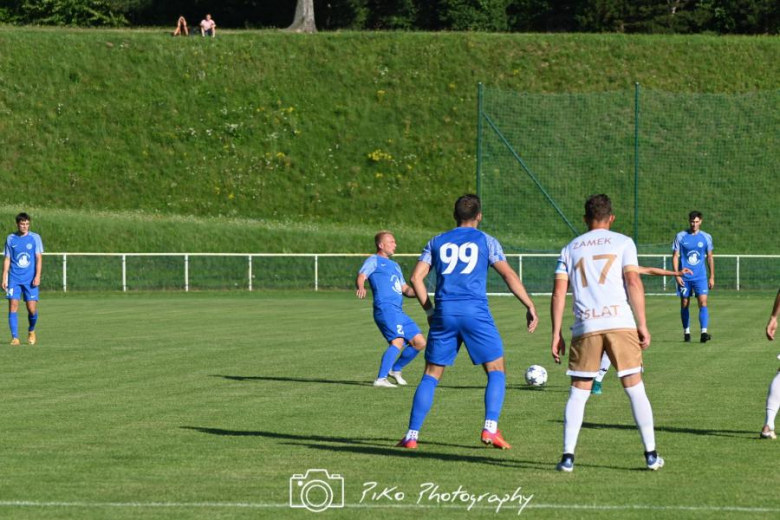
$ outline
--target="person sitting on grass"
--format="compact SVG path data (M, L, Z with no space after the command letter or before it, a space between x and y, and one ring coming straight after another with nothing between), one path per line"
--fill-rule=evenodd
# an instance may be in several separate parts
M201 21L200 25L201 35L205 37L207 35L212 36L210 37L215 37L216 33L216 24L212 18L210 14L207 14L205 19Z
M186 20L183 16L180 16L177 21L176 27L171 36L177 36L182 34L182 33L186 36L190 35L189 34L188 28Z

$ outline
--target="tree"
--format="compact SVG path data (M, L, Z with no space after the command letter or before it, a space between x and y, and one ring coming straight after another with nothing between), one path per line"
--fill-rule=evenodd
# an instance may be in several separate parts
M314 0L298 0L293 23L286 29L290 31L302 33L314 33L318 29L316 29L314 13Z

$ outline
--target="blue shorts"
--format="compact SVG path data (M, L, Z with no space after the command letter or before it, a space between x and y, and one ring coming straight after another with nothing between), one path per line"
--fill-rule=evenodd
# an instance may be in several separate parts
M696 279L694 280L683 280L684 286L677 285L677 296L684 298L690 298L694 296L706 296L709 291L707 279Z
M442 313L438 309L434 315L428 337L425 357L428 362L438 365L449 366L453 365L462 343L466 343L466 348L473 364L482 364L496 360L504 355L502 341L489 310L485 308L468 314L458 314Z
M20 284L16 282L9 281L8 287L6 291L6 299L11 300L20 300L23 296L25 301L39 301L39 287L33 287L31 283L27 284Z
M383 336L389 343L398 338L403 338L407 344L417 335L421 334L421 330L414 321L402 312L384 311L386 312L378 312L374 314L374 318L375 322Z

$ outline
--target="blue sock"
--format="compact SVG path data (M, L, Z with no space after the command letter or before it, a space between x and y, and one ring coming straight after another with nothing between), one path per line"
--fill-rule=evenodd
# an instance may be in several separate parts
M419 431L433 403L434 395L438 380L432 376L425 374L422 378L416 390L413 401L412 409L410 417L409 429Z
M402 371L405 366L406 366L418 355L419 351L409 345L402 351L400 356L395 363L392 368L393 371Z
M28 314L28 320L29 326L28 330L29 332L33 332L37 323L38 315L37 310L35 314Z
M688 329L690 320L689 307L683 307L685 308L681 308L681 314L682 324L684 329Z
M395 360L398 356L400 349L391 344L389 345L382 358L378 375L379 379L387 377L390 370Z
M17 312L9 312L8 319L11 334L13 338L18 338L18 316Z
M699 317L700 325L702 329L706 329L708 326L709 316L708 309L707 305L699 308Z
M485 392L485 420L489 420L498 421L502 408L505 395L505 381L506 383L505 373L498 370L487 372L488 380Z

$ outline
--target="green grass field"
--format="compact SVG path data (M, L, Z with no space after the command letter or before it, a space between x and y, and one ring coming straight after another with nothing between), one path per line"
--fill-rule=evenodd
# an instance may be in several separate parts
M445 504L417 496L423 483L436 483L440 493L461 489L473 493L534 495L521 515L534 518L678 518L777 517L780 510L776 489L778 443L758 441L767 387L777 368L777 348L762 336L773 293L715 293L711 299L713 343L682 344L676 299L659 297L647 300L653 344L646 355L646 385L654 408L659 449L668 465L656 474L643 470L642 448L626 398L612 373L605 379L604 394L589 401L574 474L559 474L553 469L561 450L562 416L568 385L563 369L550 361L548 297L535 297L543 319L535 335L523 332L521 306L509 297L490 301L506 345L509 385L500 426L515 447L509 451L483 449L477 439L482 425L484 375L462 355L444 377L415 453L392 447L405 431L414 387L379 390L371 386L384 344L371 319L371 305L347 292L302 292L45 294L40 307L39 345L0 349L2 404L0 474L0 515L4 518L304 518L314 513L288 508L290 477L319 467L343 476L346 508L323 513L326 518L450 518L495 517L495 504L481 504L468 512L466 503ZM524 367L536 363L546 366L551 374L545 390L531 390L521 381ZM360 499L367 481L405 493L403 501ZM416 385L423 362L418 358L404 372ZM501 508L501 517L517 517L516 501ZM422 323L420 310L408 302L407 311Z

